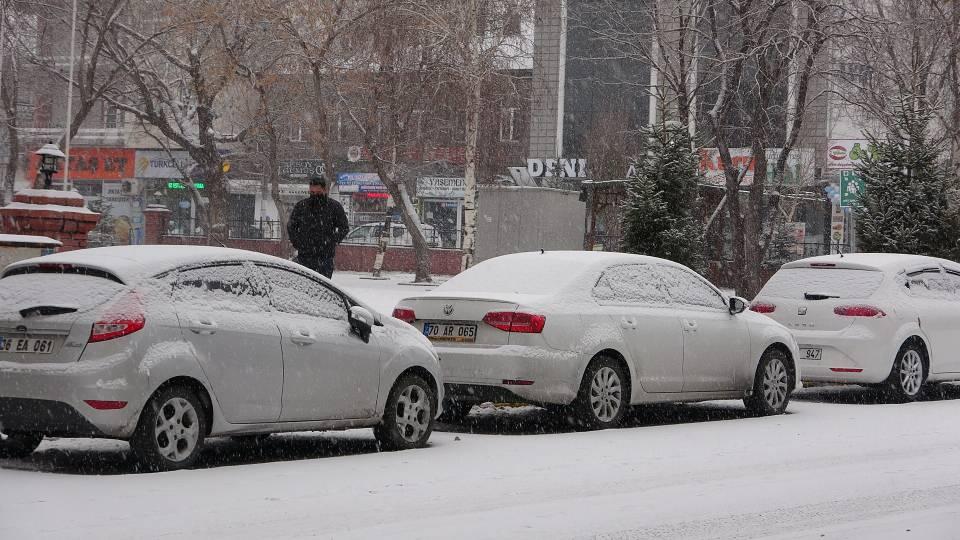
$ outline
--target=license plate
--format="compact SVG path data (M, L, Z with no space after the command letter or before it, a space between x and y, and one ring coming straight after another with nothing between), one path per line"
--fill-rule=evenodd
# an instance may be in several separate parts
M800 348L800 358L803 360L821 360L822 356L822 348Z
M31 354L52 354L54 346L54 340L42 338L24 338L0 336L0 353Z
M423 333L427 338L436 341L472 342L476 341L477 324L435 323L428 322L424 324Z

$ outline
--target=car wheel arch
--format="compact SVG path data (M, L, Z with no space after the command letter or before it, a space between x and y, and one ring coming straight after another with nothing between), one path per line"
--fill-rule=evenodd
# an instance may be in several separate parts
M628 389L627 395L630 396L630 404L633 400L633 395L635 388L632 382L637 378L632 365L621 352L613 348L605 348L595 353L591 356L589 361L585 363L580 374L580 381L582 382L584 376L589 366L603 358L609 358L617 362L626 375L627 379L624 383Z
M197 379L189 376L176 376L166 380L155 388L151 393L145 404L148 404L157 395L168 388L181 386L189 389L194 392L201 402L203 413L206 417L206 431L205 436L209 436L213 430L214 416L214 406L212 396L206 385ZM142 415L143 411L139 414Z
M760 356L756 359L754 371L754 378L751 382L751 389L759 373L759 368L763 358L772 350L776 350L782 352L787 358L786 366L790 380L790 388L796 387L797 375L796 359L792 353L789 346L781 342L773 342L765 348Z

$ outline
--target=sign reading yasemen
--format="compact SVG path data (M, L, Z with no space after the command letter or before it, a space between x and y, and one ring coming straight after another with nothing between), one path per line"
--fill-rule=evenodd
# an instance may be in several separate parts
M463 198L465 194L465 179L462 177L419 177L417 180L417 196L421 198L439 198L452 199Z

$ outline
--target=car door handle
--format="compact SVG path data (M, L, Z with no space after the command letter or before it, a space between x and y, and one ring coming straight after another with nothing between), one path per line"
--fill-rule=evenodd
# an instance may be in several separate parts
M637 329L637 322L635 318L631 317L623 317L621 320L621 327L625 329Z
M197 319L192 322L190 329L195 333L207 335L213 335L218 327L214 321L205 319Z
M297 331L290 337L291 341L299 345L309 345L317 342L316 338L312 336L309 332L303 331Z

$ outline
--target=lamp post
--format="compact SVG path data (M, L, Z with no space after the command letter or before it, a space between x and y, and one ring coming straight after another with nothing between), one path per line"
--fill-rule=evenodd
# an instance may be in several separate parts
M64 159L66 155L51 141L35 152L40 158L38 172L43 175L44 181L43 189L51 189L52 183L52 176L58 172L58 159Z

